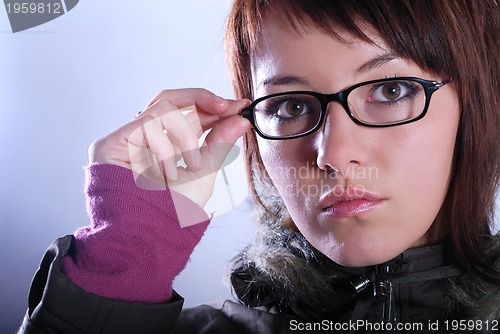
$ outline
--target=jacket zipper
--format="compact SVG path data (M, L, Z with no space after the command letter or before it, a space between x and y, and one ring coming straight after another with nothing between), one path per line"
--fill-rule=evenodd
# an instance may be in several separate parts
M393 300L392 286L391 282L387 281L378 281L373 284L374 293L374 297L377 302L381 303L381 312L380 317L383 322L393 322L393 312L392 308Z
M397 319L395 315L394 304L393 287L391 282L387 280L381 280L373 283L374 298L376 302L380 303L381 308L380 317L381 321L385 323L390 323L395 324ZM392 271L390 266L385 265L380 267L379 268L379 272L385 274L390 274Z

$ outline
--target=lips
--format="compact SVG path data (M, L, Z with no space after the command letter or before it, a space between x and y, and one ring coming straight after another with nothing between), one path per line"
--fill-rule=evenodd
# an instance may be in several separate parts
M337 218L348 217L360 215L375 208L384 201L374 194L359 188L353 187L343 187L341 188L335 188L334 191L329 192L322 196L319 203L322 213Z

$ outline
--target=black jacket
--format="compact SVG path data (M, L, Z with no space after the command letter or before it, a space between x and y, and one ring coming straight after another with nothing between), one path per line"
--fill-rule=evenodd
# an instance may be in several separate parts
M278 333L382 332L392 328L390 332L413 333L434 333L453 332L466 324L459 313L445 314L443 310L448 310L449 286L462 275L461 270L450 263L441 246L429 247L407 251L397 258L385 264L367 269L359 269L347 280L336 280L330 283L335 288L325 290L325 307L312 308L301 305L285 305L275 298L280 295L273 292L259 296L246 295L237 289L246 285L248 271L235 272L232 281L237 294L243 297L247 304L228 301L221 303L203 305L181 311L183 300L176 292L170 302L162 304L145 304L112 300L87 293L76 285L61 272L61 258L73 252L74 242L73 236L67 236L54 242L47 251L34 278L29 295L29 308L18 334L87 333L117 334L136 333L180 333L184 334L211 333L223 334ZM486 315L480 326L477 321L464 332L500 332L498 320L500 299L490 315ZM407 326L408 330L397 331L397 326ZM249 306L257 300L259 305ZM370 323L360 321L366 318Z

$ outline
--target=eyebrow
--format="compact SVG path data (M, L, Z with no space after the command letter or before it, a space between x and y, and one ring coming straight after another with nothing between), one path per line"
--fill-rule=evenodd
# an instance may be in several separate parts
M377 56L369 60L358 68L356 71L358 73L362 73L367 72L383 65L397 58L394 54L390 53L386 53Z
M260 86L276 85L274 86L289 85L295 84L304 85L309 85L309 81L302 77L291 75L276 75L261 82Z
M269 78L261 82L258 86L267 86L272 85L276 86L291 85L295 84L300 85L310 85L309 81L302 77L293 75L277 75ZM397 58L394 54L390 53L386 53L377 56L369 60L360 66L356 71L358 73L362 73L367 72L383 65Z

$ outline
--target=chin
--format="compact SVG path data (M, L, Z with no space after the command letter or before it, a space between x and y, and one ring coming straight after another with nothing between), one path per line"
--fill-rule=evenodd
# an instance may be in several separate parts
M386 241L379 244L378 247L366 247L369 245L359 246L360 242L349 244L347 241L338 247L329 247L325 249L327 247L320 247L324 249L319 249L322 253L338 264L347 267L360 267L377 265L391 260L399 255L407 249L395 247L387 248L390 243Z

